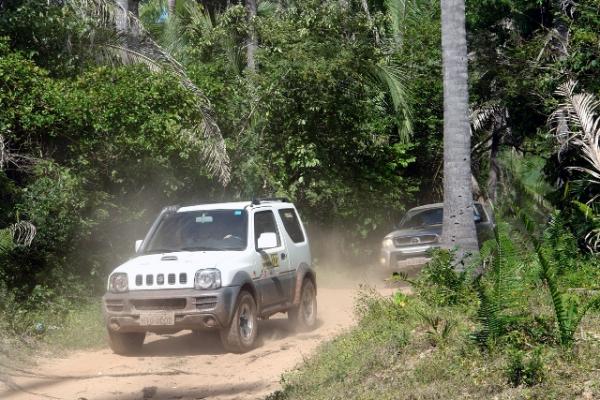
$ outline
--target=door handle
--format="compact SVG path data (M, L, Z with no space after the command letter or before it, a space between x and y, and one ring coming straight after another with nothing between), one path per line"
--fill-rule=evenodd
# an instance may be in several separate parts
M287 256L286 253L282 253L280 254L281 260L285 260Z

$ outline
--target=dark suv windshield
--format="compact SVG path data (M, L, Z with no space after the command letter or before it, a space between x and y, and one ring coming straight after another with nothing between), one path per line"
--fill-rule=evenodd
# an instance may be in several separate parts
M409 212L400 225L401 228L413 228L434 225L441 225L443 222L443 208L434 208L413 212ZM474 211L474 219L476 223L481 222L484 215L481 204L475 204Z
M184 251L210 251L243 250L247 247L247 214L245 210L202 210L170 214L164 217L145 248L144 253L154 253Z

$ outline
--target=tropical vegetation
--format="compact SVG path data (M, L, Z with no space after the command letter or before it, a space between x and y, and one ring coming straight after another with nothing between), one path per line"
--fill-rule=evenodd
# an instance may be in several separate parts
M133 240L142 236L162 206L173 204L210 202L285 195L296 203L309 230L317 266L324 269L333 255L348 268L375 262L381 239L410 206L445 200L447 217L465 214L473 199L487 203L499 220L496 239L482 246L461 270L452 249L437 254L418 280L407 276L413 295L397 294L392 300L366 294L358 309L359 327L329 344L299 372L286 376L281 396L289 398L394 398L475 397L566 398L590 392L596 364L598 255L600 248L600 5L597 0L466 0L464 15L457 0L269 0L234 2L199 0L0 0L0 337L27 343L66 332L71 321L103 292L108 272L133 253ZM447 244L455 234L470 240L474 231L462 218L459 231L444 230ZM444 87L444 71L454 72L453 85ZM459 250L474 250L471 242L458 240ZM448 163L461 166L453 175Z

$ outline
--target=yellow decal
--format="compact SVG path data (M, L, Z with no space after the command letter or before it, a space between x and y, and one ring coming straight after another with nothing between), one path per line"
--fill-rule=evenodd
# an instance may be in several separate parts
M274 254L270 255L271 259L271 263L274 268L279 267L279 255L277 254Z

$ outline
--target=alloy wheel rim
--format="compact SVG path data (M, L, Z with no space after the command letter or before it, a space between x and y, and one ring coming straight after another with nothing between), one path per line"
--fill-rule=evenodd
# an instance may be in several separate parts
M246 340L252 336L254 325L254 321L252 316L252 312L248 304L243 304L240 311L239 322L239 327L241 336Z
M312 322L314 315L314 292L312 287L305 289L302 301L303 309L303 317L306 322Z

